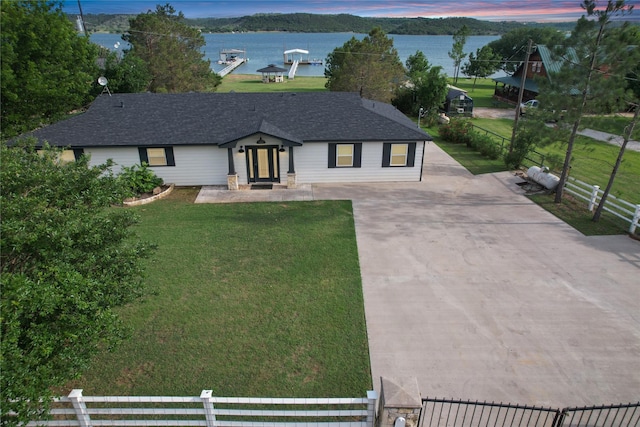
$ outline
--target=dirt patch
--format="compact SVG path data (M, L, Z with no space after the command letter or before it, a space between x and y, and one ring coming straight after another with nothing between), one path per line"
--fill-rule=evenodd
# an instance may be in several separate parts
M515 110L513 109L496 108L480 107L475 107L473 110L473 116L477 118L490 118L494 119L499 118L515 118Z

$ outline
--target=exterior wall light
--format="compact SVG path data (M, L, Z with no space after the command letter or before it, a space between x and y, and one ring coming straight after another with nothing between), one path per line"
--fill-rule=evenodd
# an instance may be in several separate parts
M238 153L244 153L245 151L243 147L244 146L240 146L239 151L238 149Z

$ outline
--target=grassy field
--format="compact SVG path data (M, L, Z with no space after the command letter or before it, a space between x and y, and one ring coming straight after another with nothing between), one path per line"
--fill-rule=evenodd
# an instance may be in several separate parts
M133 328L133 336L112 353L105 353L96 359L84 376L70 385L83 388L86 395L199 395L202 389L214 389L214 395L230 396L359 397L372 387L360 273L351 204L347 201L276 203L192 204L197 190L175 190L169 198L136 209L142 218L136 232L144 238L158 244L159 251L148 263L148 284L156 294L121 311L123 321Z

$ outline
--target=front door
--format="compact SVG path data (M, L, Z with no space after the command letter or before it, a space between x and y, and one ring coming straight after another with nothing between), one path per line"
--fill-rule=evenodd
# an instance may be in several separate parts
M280 182L279 173L278 174L279 169L278 146L267 146L263 147L251 146L247 148L247 168L249 180L249 183L256 183L267 182L271 183L276 182Z

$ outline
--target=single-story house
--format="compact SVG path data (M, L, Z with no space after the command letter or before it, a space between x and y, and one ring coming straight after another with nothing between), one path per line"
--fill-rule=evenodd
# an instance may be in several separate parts
M100 164L111 158L119 166L129 166L146 162L164 182L179 185L227 185L229 189L238 189L240 185L280 183L294 189L297 183L327 183L421 181L425 142L433 139L396 108L386 103L361 98L357 93L337 92L311 92L307 93L201 93L159 94L149 93L100 95L86 112L26 134L54 146L67 148L69 156L89 155L92 164Z
M448 85L448 93L447 93L443 110L447 116L464 116L471 117L473 114L473 99L469 97L467 91L451 85Z

